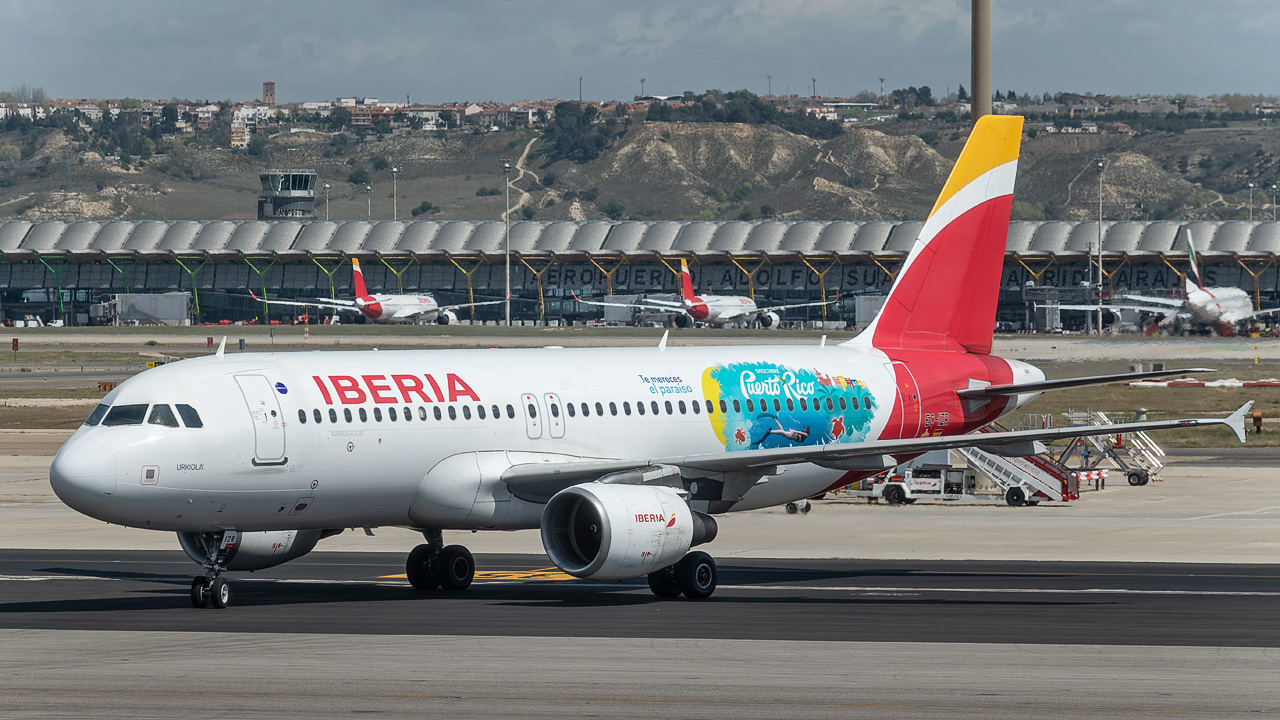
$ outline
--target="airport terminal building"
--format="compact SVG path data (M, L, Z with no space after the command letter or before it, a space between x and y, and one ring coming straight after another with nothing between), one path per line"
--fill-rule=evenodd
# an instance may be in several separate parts
M85 325L98 316L90 310L120 294L189 293L192 323L262 319L293 322L299 308L255 302L247 291L288 299L352 297L351 258L359 258L371 292L431 292L443 305L504 297L507 225L498 221L311 222L293 221L10 221L0 222L0 317L7 321L35 317ZM599 319L600 308L581 305L572 296L677 293L680 258L689 260L698 292L749 294L763 307L841 297L834 305L787 311L784 322L825 322L836 328L867 322L870 304L857 298L884 296L923 224L917 221L606 222L511 222L510 255L514 320L560 323ZM1266 221L1102 222L1043 221L1010 223L998 320L1017 330L1054 322L1034 309L1048 302L1079 303L1129 292L1178 296L1189 267L1187 239L1195 241L1207 285L1243 287L1261 307L1275 307L1280 286L1280 223ZM459 314L463 320L497 321L503 314L499 303ZM1067 329L1084 326L1084 313L1061 313ZM1101 236L1102 284L1098 289L1096 253Z

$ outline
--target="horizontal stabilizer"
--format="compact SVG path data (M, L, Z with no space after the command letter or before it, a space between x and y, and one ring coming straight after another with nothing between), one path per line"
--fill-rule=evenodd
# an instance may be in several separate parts
M977 398L1025 394L1111 383L1124 382L1193 373L1216 372L1216 370L1204 368L1189 368L1183 369L1114 374L1052 380L1018 384L992 385L961 390L956 393L962 398Z

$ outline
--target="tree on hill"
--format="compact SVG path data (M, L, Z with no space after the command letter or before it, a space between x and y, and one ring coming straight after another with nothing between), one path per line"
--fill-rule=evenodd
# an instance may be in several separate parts
M543 137L549 145L548 153L553 160L568 159L583 163L594 160L610 142L616 133L617 121L613 117L601 123L599 111L593 106L570 102L562 102L556 105L553 119L548 123L543 132Z
M704 122L774 125L791 132L819 139L828 139L836 137L843 131L839 122L821 119L805 112L784 112L747 90L741 90L724 93L718 90L712 90L700 96L687 91L685 97L688 104L679 106L651 105L647 120L654 121Z

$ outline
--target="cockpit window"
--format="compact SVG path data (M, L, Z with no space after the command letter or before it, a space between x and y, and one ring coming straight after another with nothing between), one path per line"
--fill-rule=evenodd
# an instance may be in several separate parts
M102 426L141 425L145 416L148 406L147 404L130 404L128 405L117 405L111 408L102 422Z
M169 405L164 404L153 405L147 424L159 425L167 427L179 427L177 419Z
M109 405L105 404L99 404L85 421L84 424L90 426L95 426L99 423L109 410Z
M180 415L184 424L189 428L202 428L203 424L199 415L195 409L191 406L186 404L176 404L175 406L179 415Z

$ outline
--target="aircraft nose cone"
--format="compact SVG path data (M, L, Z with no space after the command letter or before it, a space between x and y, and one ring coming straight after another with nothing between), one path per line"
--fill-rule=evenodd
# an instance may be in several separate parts
M50 480L53 490L62 501L72 508L91 516L109 502L116 489L117 465L114 451L96 440L88 438L78 438L68 442L59 451L50 468Z

